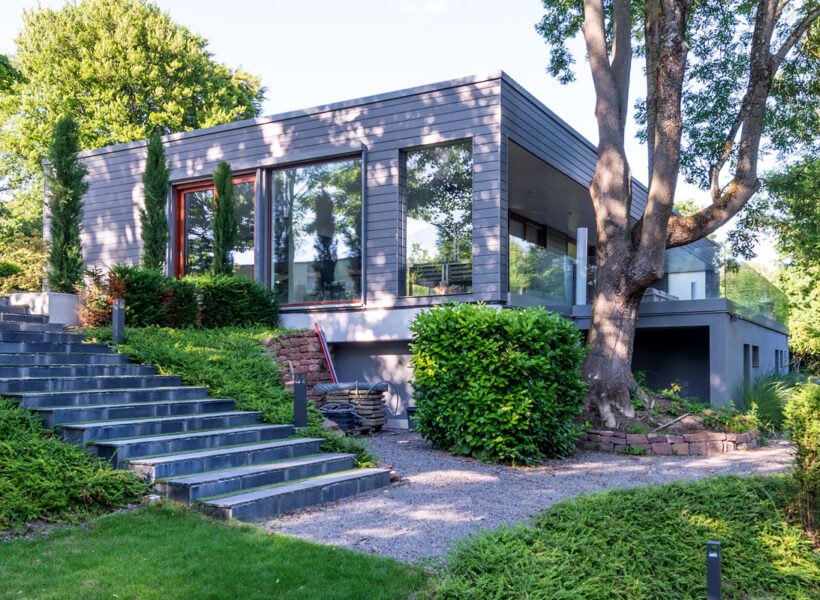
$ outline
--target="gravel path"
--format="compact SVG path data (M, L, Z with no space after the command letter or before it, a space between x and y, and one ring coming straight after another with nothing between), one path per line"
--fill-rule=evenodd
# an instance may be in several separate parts
M721 474L773 473L783 470L790 460L790 450L783 441L750 451L708 456L627 456L596 452L581 452L566 461L551 461L538 468L517 468L483 464L472 459L457 457L434 450L415 433L383 433L373 438L373 450L399 473L401 481L376 491L283 516L259 524L267 530L333 545L390 556L401 560L415 562L446 554L450 542L464 537L478 528L495 528L504 522L511 523L524 520L554 503L583 493L700 478Z

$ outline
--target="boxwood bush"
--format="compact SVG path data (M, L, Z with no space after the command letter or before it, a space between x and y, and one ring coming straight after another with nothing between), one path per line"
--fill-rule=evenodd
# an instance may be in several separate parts
M273 327L278 325L278 304L275 293L260 285L247 279L226 275L201 275L190 279L198 289L201 302L200 320L203 327L208 328L257 324Z
M548 458L566 457L573 452L582 428L573 421L581 412L585 387L580 378L580 369L584 354L580 333L571 322L541 308L506 310L483 305L455 303L419 312L411 326L414 338L411 344L414 378L412 382L417 409L415 419L418 431L438 448L488 461L529 464Z

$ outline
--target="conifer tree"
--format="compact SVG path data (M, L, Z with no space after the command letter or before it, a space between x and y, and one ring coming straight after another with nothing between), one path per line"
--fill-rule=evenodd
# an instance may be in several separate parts
M46 172L51 238L49 284L51 291L67 293L73 293L83 277L83 262L81 248L80 233L83 215L83 198L88 186L85 181L86 169L77 156L79 147L77 123L69 113L58 120L54 127L48 154L49 163Z
M217 275L221 274L230 275L233 271L233 260L231 254L235 247L238 231L238 220L232 180L232 171L227 161L221 161L213 173L216 194L214 200L215 204L213 222L214 242L213 273Z
M143 247L142 252L142 264L144 268L159 271L164 267L166 260L166 251L169 238L169 226L166 214L166 206L169 183L169 171L165 158L162 142L160 136L156 134L149 139L147 150L147 157L145 171L143 176L144 192L143 190L145 208L140 211Z

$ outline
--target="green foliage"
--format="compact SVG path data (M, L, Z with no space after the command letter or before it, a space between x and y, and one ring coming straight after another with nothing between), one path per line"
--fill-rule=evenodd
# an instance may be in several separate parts
M276 331L260 327L207 329L174 329L154 327L129 328L119 349L128 354L133 361L157 366L161 374L181 375L184 385L207 385L211 397L236 399L238 409L263 411L262 418L269 423L291 423L293 419L292 397L285 391L280 381L280 367L271 357L264 355L263 339L276 335Z
M162 142L159 135L155 134L149 138L145 171L143 177L145 208L140 211L143 247L142 252L142 266L150 270L160 271L166 263L166 251L169 238L169 226L166 211L166 207L169 188L169 169L166 163Z
M0 261L0 280L8 278L21 274L23 270L21 266L15 263L6 261Z
M58 120L54 128L48 155L49 164L46 170L46 179L48 186L48 198L51 245L49 257L50 270L49 275L49 286L52 292L74 293L76 287L83 279L83 263L80 238L80 232L83 214L83 198L88 186L85 181L86 167L78 160L78 125L70 114L66 114Z
M39 519L50 521L73 521L140 500L148 487L132 472L114 470L105 462L93 457L79 446L63 442L59 436L43 428L41 420L28 410L19 408L13 401L0 398L0 529L18 528L31 521Z
M321 413L314 409L309 413L309 426L305 429L298 432L299 437L325 438L321 448L323 452L334 453L348 453L356 455L356 468L363 468L374 467L378 465L378 456L370 452L370 444L361 437L323 428Z
M744 382L739 386L734 403L740 410L753 414L760 429L770 433L782 432L784 416L783 412L786 403L793 392L796 384L804 379L803 375L797 372L785 374L774 371L760 376L750 383Z
M450 304L419 312L410 327L415 336L411 344L414 394L418 410L415 417L418 431L439 448L489 461L531 464L545 457L563 457L572 453L582 429L572 421L581 411L585 386L580 382L580 367L584 354L579 331L568 321L541 308L518 310L500 310L484 305Z
M7 92L12 86L15 83L23 80L22 75L14 68L5 55L0 54L0 93Z
M820 374L820 264L814 267L791 266L780 270L777 275L776 281L778 285L786 294L789 300L789 344L793 361L800 369Z
M808 600L820 595L820 558L800 528L790 525L782 514L786 503L786 482L784 477L747 477L725 476L693 482L611 491L561 502L535 517L530 525L504 526L496 531L480 533L457 543L436 591L438 600L484 599L577 600L656 600L660 599L699 600L706 597L705 542L710 539L722 542L723 599L774 598L781 600Z
M650 431L645 427L640 425L634 424L627 427L627 433L632 434L646 434Z
M785 421L789 436L795 447L795 452L792 477L794 485L794 508L803 526L811 533L820 533L820 385L809 382L800 386L795 393L790 396L785 408Z
M196 511L171 502L163 502L105 517L81 528L66 528L45 537L0 543L0 596L44 600L116 599L167 600L215 599L226 600L396 600L410 598L426 579L421 569L383 557L300 540L293 537L269 533L256 526L213 520Z
M260 324L275 328L278 323L278 301L274 292L257 283L247 279L225 275L202 275L186 277L185 281L191 281L196 287L201 299L201 325L206 328L221 327L235 325Z
M232 252L235 248L238 232L238 220L232 181L232 172L229 164L225 161L221 161L213 172L213 176L216 194L214 200L213 233L213 259L212 270L214 275L231 275L233 271Z

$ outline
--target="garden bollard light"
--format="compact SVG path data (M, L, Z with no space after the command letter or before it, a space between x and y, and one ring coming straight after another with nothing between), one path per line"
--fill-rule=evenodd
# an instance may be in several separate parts
M721 561L720 542L710 540L707 544L707 600L721 600Z
M307 426L307 383L304 373L298 373L294 385L294 427L301 428Z
M125 326L125 300L121 298L113 299L112 312L112 342L116 344L122 340L124 336Z

